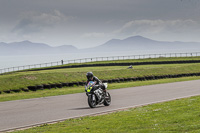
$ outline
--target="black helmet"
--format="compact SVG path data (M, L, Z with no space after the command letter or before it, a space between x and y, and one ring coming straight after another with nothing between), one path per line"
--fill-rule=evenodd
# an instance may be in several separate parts
M92 80L93 74L92 72L87 72L86 76L88 80Z

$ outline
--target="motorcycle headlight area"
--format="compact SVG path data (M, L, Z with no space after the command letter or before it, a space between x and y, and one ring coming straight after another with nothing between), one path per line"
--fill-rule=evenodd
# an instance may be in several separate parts
M90 92L92 88L93 87L88 87L87 90L87 92Z

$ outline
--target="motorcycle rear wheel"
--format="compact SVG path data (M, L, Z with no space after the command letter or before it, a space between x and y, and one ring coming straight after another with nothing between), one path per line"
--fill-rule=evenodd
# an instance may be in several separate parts
M105 98L104 103L102 103L106 106L109 106L111 103L111 97L109 93L107 92L106 91Z

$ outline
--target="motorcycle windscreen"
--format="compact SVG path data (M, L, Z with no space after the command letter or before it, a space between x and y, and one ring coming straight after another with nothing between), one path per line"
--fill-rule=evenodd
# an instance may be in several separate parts
M95 82L91 81L89 81L87 85L86 91L89 92L90 92L92 88L95 84Z

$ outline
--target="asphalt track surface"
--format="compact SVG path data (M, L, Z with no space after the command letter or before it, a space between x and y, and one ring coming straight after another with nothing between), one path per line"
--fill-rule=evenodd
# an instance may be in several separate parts
M0 102L0 132L15 129L48 123L65 120L66 119L89 115L115 111L116 110L128 108L160 102L193 96L200 95L200 80L195 80L193 81L189 81L172 83L153 85L137 87L124 88L120 89L110 90L109 91L111 95L112 101L110 106L106 107L102 105L94 109L90 109L87 102L87 96L83 93L55 96L40 98L4 102Z

